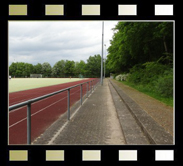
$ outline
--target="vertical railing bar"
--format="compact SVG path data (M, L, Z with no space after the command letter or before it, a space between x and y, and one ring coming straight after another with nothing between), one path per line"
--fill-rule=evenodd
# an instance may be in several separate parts
M93 79L92 81L92 92L93 90Z
M89 82L87 82L87 98L88 96L88 92Z
M90 83L90 94L92 90L91 85L91 80Z
M31 144L31 103L28 103L27 106L27 144Z
M82 83L80 86L80 102L82 106Z
M94 90L94 79L93 81L93 92Z
M93 87L93 82L91 80L91 93L93 89L92 85Z
M68 110L67 115L67 119L70 120L70 89L68 89L68 96L67 94L68 98L67 102Z

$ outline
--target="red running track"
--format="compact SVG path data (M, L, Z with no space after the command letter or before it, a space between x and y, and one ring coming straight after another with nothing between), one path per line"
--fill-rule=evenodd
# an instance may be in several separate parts
M60 115L67 111L67 90L56 95L47 98L36 102L31 104L31 141L33 141L38 137L54 122L58 119ZM27 106L26 106L13 110L9 112L9 144L27 144ZM53 92L73 86L81 83L86 82L93 80L93 78L90 78L90 79L73 82L56 85L45 87L39 88L23 91L11 93L9 95L9 106L31 99L48 94ZM71 89L70 92L70 105L73 105L76 101L80 100L80 86ZM83 97L86 93L87 89L87 84L83 84ZM95 79L94 84L96 84L98 80L99 79ZM91 87L90 83L89 82L89 91Z

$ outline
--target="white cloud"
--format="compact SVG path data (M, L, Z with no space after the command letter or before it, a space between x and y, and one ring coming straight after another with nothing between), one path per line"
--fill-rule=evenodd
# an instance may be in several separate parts
M83 60L85 61L91 56L97 54L101 54L102 50L102 21L9 21L9 65L14 61L23 62L34 64L48 62L53 66L57 61L62 59L67 60L65 59L77 61ZM113 31L110 29L114 28L118 21L104 21L104 42L108 48L110 44L110 40L112 39Z

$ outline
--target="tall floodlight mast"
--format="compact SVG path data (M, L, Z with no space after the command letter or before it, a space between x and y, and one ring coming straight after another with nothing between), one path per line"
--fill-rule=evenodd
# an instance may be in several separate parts
M102 23L102 50L101 63L101 85L103 85L103 45L104 31L104 20Z
M106 55L107 49L106 48L106 44L104 44L105 48L104 59L104 80L105 78L105 67L106 63L105 65L106 61Z

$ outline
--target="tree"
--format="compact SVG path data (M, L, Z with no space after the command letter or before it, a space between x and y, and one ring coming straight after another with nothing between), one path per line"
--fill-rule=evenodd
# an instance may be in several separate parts
M29 77L31 73L32 73L34 68L32 64L21 62L14 63L14 62L10 65L9 70L9 74L13 76L14 78L14 76L19 77Z
M34 65L34 74L41 74L42 72L42 67L41 63L36 63L38 64Z
M65 77L65 67L66 61L65 60L61 60L57 62L56 62L52 69L52 75L55 77Z
M13 76L12 77L16 76L17 63L15 63L13 62L9 67L9 75Z
M30 74L34 73L34 66L32 64L26 63L24 65L24 69L25 73L24 71L25 75L23 76L30 77Z
M84 76L86 75L86 64L82 59L80 62L76 62L75 65L75 76L78 77L79 75L80 74Z
M101 57L98 53L98 55L90 56L88 60L87 58L87 66L86 64L87 70L87 76L90 77L100 77L101 67Z
M107 64L107 68L112 72L118 73L123 72L129 72L130 68L137 64L142 64L146 62L156 61L162 57L162 56L167 58L167 56L172 54L173 50L173 23L169 22L119 22L114 29L115 32L111 41L110 40L111 45L108 49L109 54L107 57L108 59ZM173 59L173 55L171 58ZM163 62L166 63L168 62Z
M67 77L74 76L75 62L73 61L66 60L65 66L64 70L65 69L66 78Z
M48 62L44 62L42 65L42 71L43 77L51 77L52 70L51 66Z

